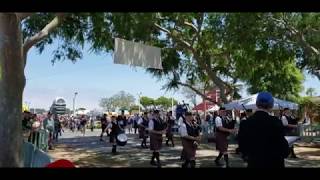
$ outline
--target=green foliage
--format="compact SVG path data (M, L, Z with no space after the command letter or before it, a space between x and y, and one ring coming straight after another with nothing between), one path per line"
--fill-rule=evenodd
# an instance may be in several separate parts
M152 98L150 98L145 96L141 96L140 99L140 103L145 109L149 109L153 107L154 105L155 107L155 100Z
M122 109L126 109L126 110L130 109L130 107L134 104L135 100L134 96L129 93L126 93L125 91L121 91L111 97L103 98L100 101L99 105L103 108L108 111L115 111L116 109L117 108Z
M171 107L172 103L172 98L167 98L163 96L160 97L156 99L151 98L149 97L143 96L140 98L140 102L142 106L146 109L158 108L162 108L167 109ZM175 105L177 104L177 100L173 99L173 105Z
M226 88L228 93L235 98L239 97L239 89L236 85L240 80L249 86L249 92L256 92L262 90L267 90L278 96L289 100L296 98L301 90L302 75L296 67L315 75L320 78L320 63L319 59L320 37L320 13L68 13L60 26L50 33L48 37L36 44L36 48L41 52L44 50L45 46L51 44L55 41L59 41L60 45L54 52L53 61L67 59L74 61L81 58L84 44L88 44L92 52L98 53L103 52L111 52L113 48L113 38L118 37L155 46L162 48L163 70L147 69L152 74L158 78L168 80L165 89L179 88L179 82L185 82L192 86L200 82L206 83L222 88ZM23 34L24 40L40 31L54 17L54 13L38 13L23 21ZM156 24L162 28L157 27Z
M172 98L167 98L163 96L160 97L155 100L155 105L162 108L167 109L169 109L172 105ZM174 98L173 100L173 105L176 105L177 103L177 102Z

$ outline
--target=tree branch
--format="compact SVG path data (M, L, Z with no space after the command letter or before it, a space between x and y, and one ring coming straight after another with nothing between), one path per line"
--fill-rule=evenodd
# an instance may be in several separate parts
M36 13L16 13L16 15L20 20L21 21L26 18Z
M295 36L301 44L303 46L310 52L316 54L318 57L320 54L319 50L307 42L304 36L305 35L293 26L291 25L286 21L282 19L278 19L271 16L271 19L279 23L283 24L285 28L291 32L293 36Z
M28 50L34 45L48 36L61 22L65 14L64 13L60 13L49 23L39 32L33 36L27 39L23 45L23 50L24 54L27 54Z
M180 42L181 44L189 50L193 52L195 52L195 51L191 45L186 41L179 38L174 35L173 34L172 32L156 23L154 23L154 26L160 30L166 33L173 39L176 41Z
M185 21L184 24L185 25L190 27L196 32L198 32L199 31L197 27L193 24L189 22Z
M177 84L181 85L182 86L190 88L192 90L197 94L206 100L207 100L216 104L217 102L210 98L209 98L203 93L199 90L192 86L192 85L178 81Z

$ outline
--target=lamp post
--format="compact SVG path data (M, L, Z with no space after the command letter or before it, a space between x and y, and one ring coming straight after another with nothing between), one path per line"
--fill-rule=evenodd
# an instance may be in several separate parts
M75 115L75 101L76 97L78 94L78 92L76 92L74 93L73 104L73 118Z

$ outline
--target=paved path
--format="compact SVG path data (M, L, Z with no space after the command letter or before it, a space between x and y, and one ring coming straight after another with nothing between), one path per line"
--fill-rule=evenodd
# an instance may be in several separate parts
M55 150L49 151L49 153L54 159L58 159L62 158L70 160L75 163L79 167L152 167L149 163L150 161L151 153L149 149L142 149L140 146L141 140L139 139L137 134L132 134L128 135L128 142L126 146L118 148L119 155L112 155L111 150L112 146L109 142L107 136L103 142L99 141L100 130L96 130L93 132L87 131L85 137L79 132L71 133L73 132L66 131L60 139L56 146ZM295 150L300 158L296 159L286 159L286 167L320 167L320 148L315 148L297 147ZM167 147L164 143L160 158L164 167L181 167L180 154L182 147L178 137L175 147ZM202 144L197 152L197 167L216 167L213 161L219 153L214 149L214 144ZM234 151L236 147L235 145L230 145L230 158L231 167L245 167L246 165Z

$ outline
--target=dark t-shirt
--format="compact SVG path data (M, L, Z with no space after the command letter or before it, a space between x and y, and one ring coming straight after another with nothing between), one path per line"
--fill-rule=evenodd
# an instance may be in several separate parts
M284 158L288 157L289 151L289 146L287 141L284 136L285 136L285 131L284 127L281 122L277 117L271 116L266 112L262 111L258 111L246 120L241 122L238 138L239 138L239 147L241 152L248 157L248 167L284 167Z
M99 120L101 120L101 124L105 126L107 125L107 118L103 117Z

